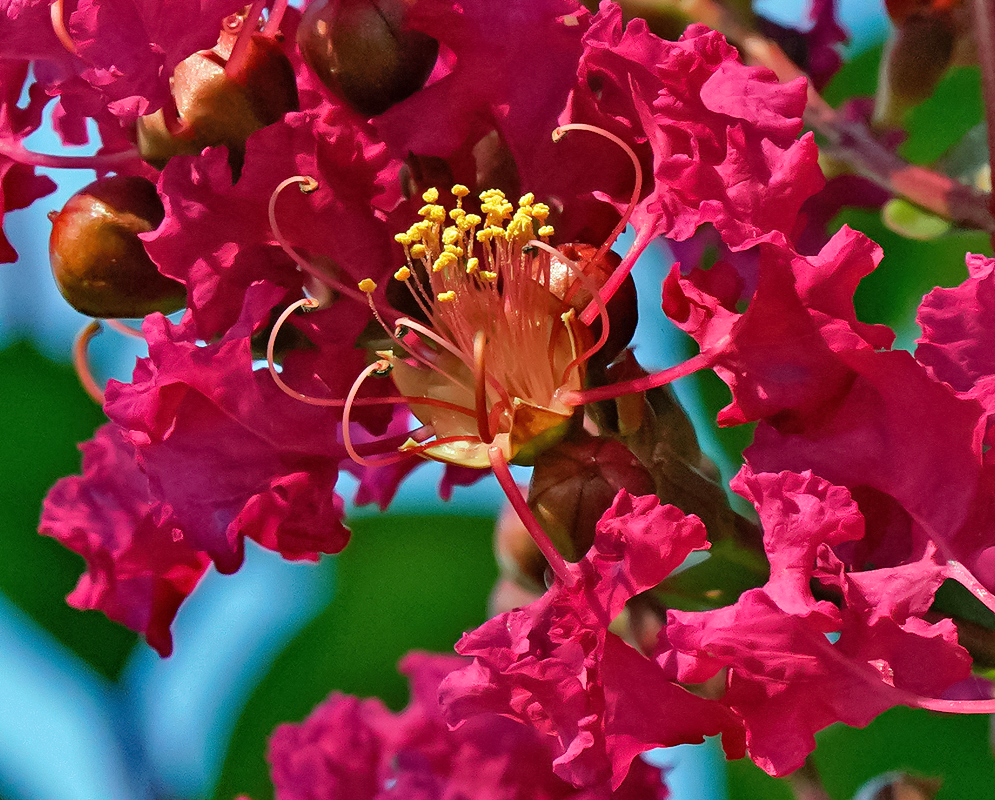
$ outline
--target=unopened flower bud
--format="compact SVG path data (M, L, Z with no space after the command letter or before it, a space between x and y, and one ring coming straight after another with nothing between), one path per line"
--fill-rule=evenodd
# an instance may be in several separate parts
M285 113L298 110L299 104L293 69L278 40L254 33L244 60L231 76L226 71L226 60L218 48L195 53L177 66L172 77L172 91L179 119L170 125L163 110L139 119L137 128L139 149L144 160L160 169L173 155L198 154L207 146L226 145L232 153L234 165L240 166L246 140L253 132L282 118Z
M428 78L436 62L439 46L435 39L421 32L408 29L405 24L406 5L403 0L317 0L307 6L298 29L297 42L304 60L327 87L365 115L376 116L420 89Z
M61 212L49 214L53 225L50 238L49 251L54 278L63 296L75 309L89 316L105 318L137 318L156 311L167 313L183 308L187 299L183 285L161 274L147 255L139 234L156 229L164 217L164 209L154 185L146 179L132 176L112 176L92 183L70 198Z
M654 485L652 477L635 456L620 442L611 439L597 438L581 431L539 454L536 459L529 495L529 506L559 551L570 561L576 561L583 557L593 542L598 521L622 488L636 495L653 494Z

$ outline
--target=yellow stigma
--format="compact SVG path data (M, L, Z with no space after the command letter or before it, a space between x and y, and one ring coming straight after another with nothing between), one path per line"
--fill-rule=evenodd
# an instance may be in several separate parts
M359 282L358 287L363 292L368 294L372 294L377 289L377 285L371 278L366 278Z

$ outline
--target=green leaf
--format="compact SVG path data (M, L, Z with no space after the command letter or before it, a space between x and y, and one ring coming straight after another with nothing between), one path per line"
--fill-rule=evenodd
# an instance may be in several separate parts
M15 343L0 353L0 471L0 534L3 538L3 557L0 561L0 591L55 637L107 677L116 678L138 636L96 612L80 612L67 606L64 597L73 588L85 566L83 560L51 539L36 534L43 497L58 478L79 472L81 460L75 445L91 436L96 427L106 420L102 412L81 389L72 368L46 359L27 343Z
M264 756L267 738L278 723L301 720L333 690L361 696L378 696L396 710L407 701L407 681L395 671L398 660L412 648L448 653L464 630L478 626L486 619L487 596L498 575L491 544L494 520L481 518L384 516L355 520L352 543L334 560L337 593L328 607L291 642L256 689L238 723L214 797L222 800L244 793L257 800L274 796Z

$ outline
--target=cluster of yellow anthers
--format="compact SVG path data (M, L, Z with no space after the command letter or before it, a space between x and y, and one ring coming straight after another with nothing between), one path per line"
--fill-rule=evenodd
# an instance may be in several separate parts
M492 282L497 280L499 265L513 259L515 249L520 250L535 238L545 241L554 233L553 227L545 223L551 211L546 204L536 203L534 195L529 193L520 198L517 210L500 190L490 189L480 194L482 216L463 209L463 200L469 193L468 187L458 184L450 189L457 205L448 212L438 201L440 196L437 188L430 188L421 196L426 204L418 211L422 219L394 237L404 248L408 263L393 275L399 281L409 281L413 275L411 266L419 260L429 272L432 286L441 282L442 288L435 293L435 300L441 303L454 301L460 285L468 281ZM366 279L359 287L368 292L375 290L375 283ZM482 246L475 252L474 242Z

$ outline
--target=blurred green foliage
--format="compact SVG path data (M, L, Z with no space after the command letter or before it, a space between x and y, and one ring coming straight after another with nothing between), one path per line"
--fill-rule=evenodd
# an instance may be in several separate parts
M52 635L106 677L116 678L138 636L96 612L82 613L69 607L64 600L85 568L83 560L53 540L36 534L43 497L58 478L79 472L81 459L76 444L91 437L97 426L106 420L102 412L80 387L72 367L47 360L30 344L18 341L0 352L0 466L0 533L3 543L3 557L0 561L0 591Z
M485 622L487 597L498 575L491 544L494 520L488 518L393 516L357 518L351 543L338 557L324 560L323 568L335 570L336 591L333 600L284 650L254 692L238 723L214 798L225 800L243 792L258 800L274 796L264 755L266 740L279 722L303 720L331 691L381 698L396 711L407 702L407 680L395 670L400 657L413 648L448 653L463 631Z

